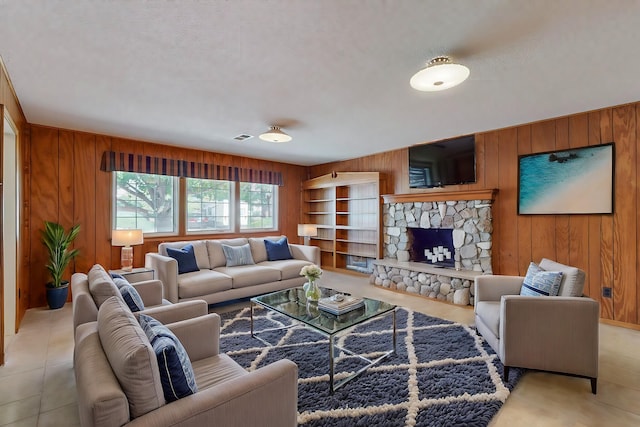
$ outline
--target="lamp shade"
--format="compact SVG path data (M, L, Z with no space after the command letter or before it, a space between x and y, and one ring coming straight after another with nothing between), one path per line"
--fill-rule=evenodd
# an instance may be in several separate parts
M276 143L290 142L293 138L281 130L279 126L271 126L270 130L260 135L259 134L259 138L265 141Z
M410 80L411 87L420 91L441 91L458 85L467 79L470 74L470 70L464 65L453 63L449 57L445 56L440 56L430 60L426 67L416 73Z
M311 237L317 236L318 232L317 225L313 224L298 224L298 236Z
M112 246L125 246L138 245L143 243L143 230L139 229L128 229L124 230L112 230Z

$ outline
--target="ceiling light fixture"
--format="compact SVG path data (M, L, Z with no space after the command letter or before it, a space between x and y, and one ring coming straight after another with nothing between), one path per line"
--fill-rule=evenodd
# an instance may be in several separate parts
M259 138L265 141L276 143L290 142L293 138L281 130L279 126L271 126L269 131L268 131L260 135L259 134Z
M426 67L414 74L410 81L411 88L421 91L441 91L458 85L467 79L471 71L464 65L453 63L448 56L439 56L432 59L428 62Z

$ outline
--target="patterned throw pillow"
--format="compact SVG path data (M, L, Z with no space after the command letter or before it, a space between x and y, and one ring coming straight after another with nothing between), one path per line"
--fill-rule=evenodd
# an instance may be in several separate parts
M267 259L270 261L285 260L293 258L290 251L288 243L287 237L283 237L276 241L273 241L268 239L264 239L267 255Z
M189 244L180 249L167 248L167 255L177 260L178 266L178 274L183 274L185 273L199 271L196 259L193 245Z
M121 294L123 299L129 308L132 312L136 312L141 311L145 309L144 303L141 297L137 291L132 285L128 283L119 287L117 282L116 284L119 288Z
M127 280L122 277L116 277L114 278L113 279L113 283L114 282L118 289L120 289L124 286L130 285L130 284Z
M222 244L222 248L226 259L226 266L228 267L244 265L248 265L255 264L251 253L250 246L248 243L240 246L231 246Z
M164 395L166 402L172 402L197 392L197 387L193 370L191 363L185 349L177 338L168 328L152 317L140 313L139 321L142 328L149 339L157 358Z
M521 289L520 295L533 296L557 296L559 291L560 286L562 279L562 272L554 271L545 271L536 264L532 262L530 264Z

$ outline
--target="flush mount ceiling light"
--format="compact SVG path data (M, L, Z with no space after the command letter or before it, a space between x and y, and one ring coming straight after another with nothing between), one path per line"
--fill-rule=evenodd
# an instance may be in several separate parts
M290 142L293 138L281 130L279 126L271 126L269 131L268 131L260 135L259 134L259 138L265 141L276 143Z
M453 63L448 56L439 56L432 59L428 62L426 67L416 73L410 80L411 87L420 91L441 91L458 85L468 78L470 71L466 66L459 64Z

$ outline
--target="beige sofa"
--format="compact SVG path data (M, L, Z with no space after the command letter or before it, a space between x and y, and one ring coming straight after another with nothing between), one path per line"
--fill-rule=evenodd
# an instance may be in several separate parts
M111 296L120 296L120 292L107 271L97 263L87 274L81 273L73 273L71 280L74 331L81 324L97 320L99 305ZM162 298L163 288L162 283L157 279L132 284L140 295L146 309L140 312L150 315L163 323L170 323L208 314L208 305L202 300L196 300L183 304L172 304Z
M525 277L492 275L480 276L475 279L475 323L478 331L496 352L504 366L504 378L508 380L509 367L520 367L569 374L591 379L592 394L597 392L599 332L599 302L582 295L586 275L582 270L543 258L539 265L543 270L563 273L558 296L527 296L519 295Z
M268 261L264 239L277 240L283 236L260 238L245 238L185 241L161 243L158 248L158 253L146 253L145 266L155 270L155 277L163 282L165 298L174 303L180 301L203 299L209 304L271 292L301 285L306 282L305 278L299 275L302 266L313 264L320 265L320 251L318 247L293 244L288 244L293 259L274 261ZM193 245L199 271L179 274L177 261L167 255L167 248L179 249L188 244ZM222 244L233 246L249 245L254 264L226 267L227 262L223 249Z
M167 325L186 350L192 366L197 387L197 392L167 404L163 393L157 358L147 336L121 298L111 297L101 305L96 322L81 324L76 331L74 363L80 420L82 426L204 426L283 427L296 425L297 411L297 366L291 361L284 359L251 372L246 371L226 355L219 353L220 317L215 313Z

